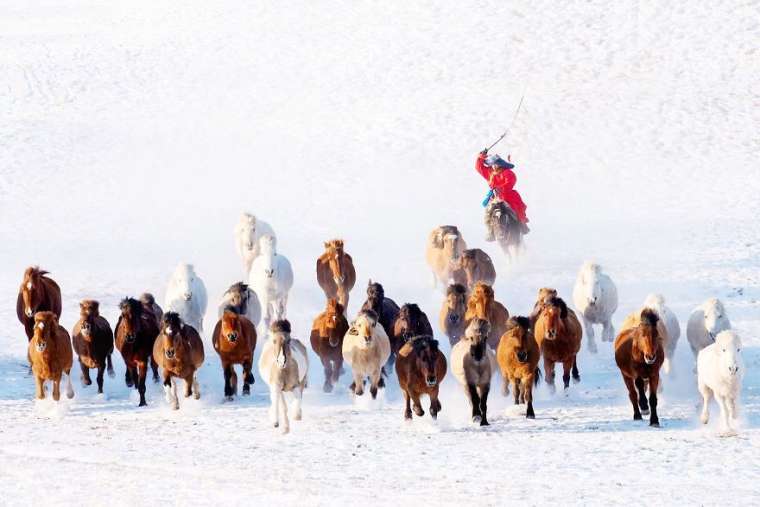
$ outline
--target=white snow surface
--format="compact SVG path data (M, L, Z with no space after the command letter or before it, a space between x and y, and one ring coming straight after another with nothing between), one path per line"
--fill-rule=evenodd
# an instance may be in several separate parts
M760 5L759 1L687 2L420 1L282 2L142 0L127 2L12 0L3 2L0 30L0 505L26 505L39 498L64 505L221 504L291 505L414 504L607 504L636 501L646 504L759 504L756 470L760 470L760 136ZM418 302L436 326L442 295L434 291L423 259L426 233L439 224L457 224L471 247L482 247L499 263L495 294L515 314L529 314L538 287L555 286L568 302L576 271L587 258L601 263L620 289L615 326L651 292L662 293L684 327L689 311L709 297L720 297L744 343L745 375L739 436L721 439L716 417L706 428L698 424L693 359L683 336L676 352L676 379L666 378L659 409L662 429L635 422L609 343L599 343L600 354L579 356L581 383L552 397L543 385L536 391L536 421L528 421L501 395L495 378L489 401L490 428L472 427L464 394L449 372L442 387L440 420L403 421L401 396L394 376L377 403L350 399L348 372L332 395L322 394L323 369L313 355L302 420L284 437L267 420L268 394L257 371L252 397L223 404L223 375L209 336L217 315L209 308L200 400L182 399L180 411L169 410L159 385L148 385L148 407L138 409L136 393L125 388L123 360L115 353L116 378L106 378L104 398L76 382L74 400L33 402L34 383L26 368L26 339L15 315L15 300L24 267L35 263L50 271L64 293L62 324L71 330L82 298L99 299L103 315L115 325L118 300L149 290L162 302L164 284L179 260L192 261L214 301L241 275L231 231L243 210L265 217L278 233L278 249L292 261L296 279L288 309L295 336L307 342L311 321L325 306L313 267L324 240L341 236L357 267L358 283L351 296L350 315L359 310L368 278L379 281L397 303ZM510 135L494 151L511 154L531 221L526 254L516 266L507 266L502 254L482 241L483 180L473 171L475 155L505 129L524 90L525 102Z

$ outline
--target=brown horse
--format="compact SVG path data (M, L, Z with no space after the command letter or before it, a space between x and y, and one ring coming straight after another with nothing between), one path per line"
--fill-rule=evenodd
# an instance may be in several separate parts
M97 376L98 394L103 393L104 369L108 371L109 376L113 378L114 374L111 356L114 348L114 339L113 332L108 321L99 314L99 302L94 300L82 300L80 304L80 318L73 328L72 334L74 349L78 356L82 375L82 382L86 387L92 384L89 372L90 368L98 369Z
M544 359L544 366L545 380L552 392L554 392L555 364L560 361L563 365L563 381L565 390L569 387L571 372L574 382L580 381L576 357L581 345L582 329L575 313L569 309L563 300L557 297L550 297L537 319L535 325L535 338Z
M252 371L252 363L257 342L257 335L255 325L246 317L237 313L232 307L228 307L224 312L214 328L212 339L213 346L220 358L224 375L224 396L228 401L232 401L233 396L237 395L237 377L234 367L235 363L243 366L243 395L250 395L250 387L255 381Z
M535 323L538 317L541 312L545 307L550 299L558 296L557 290L552 288L545 287L539 289L538 295L532 311L530 315L530 320L532 329L535 330Z
M389 338L391 342L392 356L397 356L400 349L407 341L416 336L433 336L433 331L427 315L415 304L406 303L401 307L398 315L393 324L393 331Z
M342 350L344 336L350 327L344 313L344 307L333 298L327 300L326 310L318 315L313 323L310 338L312 349L320 359L324 367L325 379L323 387L323 392L331 392L344 370Z
M185 380L185 398L194 395L195 400L200 398L199 383L197 379L197 371L201 366L205 358L203 344L199 334L192 326L184 324L177 312L166 312L162 318L161 331L154 343L153 351L153 358L161 367L163 375L163 384L167 400L175 411L179 409L179 402L175 377Z
M465 316L466 326L475 318L479 318L488 321L490 325L490 331L488 337L488 345L495 351L501 337L506 331L507 322L509 318L509 312L502 304L495 300L493 288L484 282L478 282L468 300Z
M447 373L447 364L445 356L438 348L438 341L433 339L432 335L415 336L405 343L399 352L396 369L400 387L404 395L405 401L404 419L412 419L412 409L410 405L410 399L413 403L414 413L421 418L424 414L420 400L420 395L427 394L430 399L430 413L433 419L437 419L437 415L442 408L438 396L440 384Z
M453 284L448 286L445 299L439 314L439 324L444 333L449 339L451 346L455 345L464 334L465 328L465 316L467 305L467 294L465 286L461 284Z
M614 341L615 353L615 359L623 377L634 412L634 420L641 420L643 415L650 414L650 426L659 427L659 421L657 413L657 391L659 383L659 372L665 357L663 342L658 330L658 315L652 310L647 308L642 311L640 317L640 323L636 327L623 330ZM649 399L647 403L646 390L647 382L649 386Z
M126 365L125 382L128 387L135 386L141 396L139 406L147 405L145 398L146 387L145 382L149 365L153 368L154 381L158 380L157 366L152 356L153 346L159 331L158 323L153 313L145 310L143 305L133 297L122 300L119 306L121 312L115 330L115 346L120 352Z
M39 311L50 311L60 318L61 312L61 292L57 283L46 275L49 273L35 266L26 268L18 294L16 311L18 319L24 326L27 337L30 341L34 333L34 314Z
M160 323L162 319L163 315L163 310L155 301L154 297L151 293L147 293L147 292L140 295L139 299L142 304L144 308L150 311L155 315L156 321Z
M540 350L534 336L529 318L520 316L510 318L507 325L507 330L501 338L497 349L496 358L503 377L503 387L502 391L505 396L509 394L509 385L511 383L515 404L527 403L526 417L533 419L535 415L532 402L532 390L535 383L536 387L540 380L540 370L538 366L540 355Z
M60 384L63 373L67 375L66 398L73 398L74 394L70 376L73 360L73 354L69 334L63 327L58 324L58 318L53 312L45 311L40 311L34 314L33 336L28 345L28 354L36 384L36 399L44 399L45 395L44 382L53 381L53 399L57 402L60 398Z
M345 309L348 305L350 290L354 287L356 280L356 272L350 255L344 251L344 241L336 239L324 243L325 251L317 260L316 269L318 282L325 294L327 298L335 298Z
M464 250L458 260L455 262L458 269L454 273L453 277L456 283L460 283L466 286L468 290L472 290L477 282L483 282L492 286L496 277L496 271L490 256L482 250L477 248Z

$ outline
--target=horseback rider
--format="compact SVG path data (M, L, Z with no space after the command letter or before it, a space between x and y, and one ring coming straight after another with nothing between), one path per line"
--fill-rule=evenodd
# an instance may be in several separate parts
M516 181L516 176L513 170L515 165L496 154L489 156L486 148L479 155L476 162L476 171L488 181L490 190L484 206L486 206L485 221L487 230L486 241L495 241L495 233L491 226L490 215L493 208L500 200L508 204L515 213L521 225L522 233L527 234L530 230L527 225L526 205L518 192L514 188Z

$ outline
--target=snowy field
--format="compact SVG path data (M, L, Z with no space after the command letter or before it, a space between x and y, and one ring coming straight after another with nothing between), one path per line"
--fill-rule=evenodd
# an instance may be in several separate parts
M12 0L1 3L0 29L0 505L27 505L34 501L70 505L139 505L144 504L371 505L563 504L754 505L760 504L760 192L760 2L550 2L322 2L72 1ZM325 239L343 237L359 273L348 313L359 310L368 278L379 281L397 303L417 302L436 324L442 295L433 290L423 252L428 231L440 224L458 224L470 246L484 248L498 261L495 293L514 315L530 312L538 287L553 286L569 301L577 269L586 258L600 261L619 286L620 300L615 326L651 292L663 292L685 331L689 311L708 297L720 297L745 344L745 376L739 435L722 439L716 416L706 428L698 422L692 354L683 335L676 351L676 378L666 378L659 409L661 429L635 421L609 343L578 358L582 382L552 397L543 385L537 390L534 422L516 412L494 383L489 408L490 428L472 427L464 394L450 375L444 380L440 419L403 420L401 395L394 377L379 402L351 401L346 374L334 394L321 393L322 370L314 355L302 420L282 437L266 421L269 397L257 371L253 397L224 404L220 362L205 335L206 360L200 374L202 398L170 411L159 385L148 385L148 407L138 409L136 393L125 388L123 359L115 353L116 379L106 378L104 398L76 382L72 401L33 402L34 381L26 372L26 339L15 314L15 299L24 268L35 263L50 271L63 290L62 324L70 330L78 317L78 300L95 297L113 326L120 298L150 290L160 299L175 264L192 261L209 288L209 323L224 289L243 275L231 234L241 210L252 211L275 227L281 250L293 263L296 281L288 311L295 335L307 342L312 320L325 306L313 268ZM473 169L474 159L507 125L524 90L523 110L500 153L511 152L532 225L526 256L513 267L483 238L481 206L486 186Z

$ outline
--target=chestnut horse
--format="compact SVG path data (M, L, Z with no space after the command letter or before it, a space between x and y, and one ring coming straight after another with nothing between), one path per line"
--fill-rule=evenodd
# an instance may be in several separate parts
M536 387L540 380L540 370L538 366L540 358L540 350L534 336L529 317L510 317L507 326L507 330L501 338L497 349L496 358L503 377L503 386L502 391L505 396L509 394L509 387L511 383L515 405L522 403L527 403L526 417L531 419L535 418L532 400L532 390L535 383Z
M424 414L420 400L420 395L427 394L430 399L430 413L433 419L437 419L437 415L442 408L438 396L440 384L447 373L447 364L445 356L438 348L438 341L433 339L432 335L415 336L406 342L400 350L396 366L396 370L400 387L404 395L405 401L404 417L408 420L412 418L412 408L410 404L410 399L413 403L414 413L421 418Z
M52 396L55 401L60 400L60 384L63 374L67 375L66 396L73 399L74 393L70 377L73 360L72 346L68 332L58 324L58 318L53 312L45 311L40 311L34 314L33 336L28 345L28 354L32 367L32 371L35 378L37 399L44 399L45 395L44 382L53 381L53 389Z
M140 396L139 406L147 405L145 398L146 388L145 384L149 363L153 370L153 379L158 382L157 365L154 360L152 354L154 342L159 333L159 328L153 312L146 311L141 303L132 297L122 300L119 306L121 312L115 330L115 345L122 355L126 366L125 381L128 387L136 386Z
M446 293L446 297L442 305L439 316L439 324L444 333L449 339L451 346L455 345L464 334L465 328L465 316L467 304L467 294L465 286L461 284L453 284L448 286Z
M490 325L490 329L488 337L488 345L495 351L501 337L506 331L506 327L509 316L509 312L502 304L495 300L493 288L484 282L478 282L468 300L465 316L466 326L474 319L479 318L488 321Z
M29 341L34 333L34 314L39 311L50 311L60 318L61 312L61 292L57 283L46 275L49 273L36 266L26 268L19 290L16 309L18 319L24 327Z
M108 375L113 378L114 374L111 356L114 348L114 339L113 332L108 321L99 314L99 302L94 300L82 300L80 304L80 318L73 328L72 336L74 349L78 356L82 375L82 382L86 387L92 384L89 372L90 368L98 369L97 376L98 393L103 394L104 371L107 367Z
M343 307L347 309L349 298L349 293L354 286L356 281L356 272L350 255L344 251L344 244L343 240L336 239L324 243L325 251L317 260L316 266L317 278L319 284L327 298L336 298Z
M582 329L575 313L567 307L566 303L560 297L550 297L536 320L534 335L544 359L544 368L545 382L554 393L555 363L559 362L563 363L563 381L565 389L569 388L571 373L575 383L580 381L576 357L581 347Z
M230 306L225 309L212 334L212 345L220 358L224 375L224 396L229 401L233 401L233 396L237 395L237 377L234 367L235 363L242 365L244 386L243 384L242 395L250 395L250 387L255 381L252 371L252 363L257 342L256 326L246 317L237 313L234 307Z
M658 323L659 319L655 311L646 308L641 312L639 324L635 327L623 330L617 337L614 343L615 351L615 360L622 374L634 412L634 420L641 420L643 415L650 414L650 426L659 427L659 421L657 413L657 391L659 383L659 370L664 361L665 355L662 338L658 330ZM649 383L649 399L647 403L646 387Z
M402 306L396 319L393 324L393 331L389 338L391 343L392 357L391 361L393 362L399 351L402 346L413 337L425 335L429 336L433 336L433 331L427 315L420 309L418 305L407 303Z
M160 333L155 341L152 353L155 361L161 366L163 377L163 383L167 402L171 404L174 410L179 410L179 403L176 377L183 379L185 383L185 398L193 395L196 400L200 398L199 383L197 377L197 371L202 365L205 358L203 344L197 330L190 325L184 324L178 313L170 311L165 313L162 319Z
M539 289L538 295L532 311L530 315L530 320L532 329L535 330L535 323L539 316L541 312L547 304L550 299L558 296L557 290L552 288L545 287Z
M326 310L318 315L313 322L310 338L312 349L320 359L324 367L325 381L323 387L323 392L331 392L344 370L342 350L344 336L350 327L344 313L344 307L333 298L327 300Z

